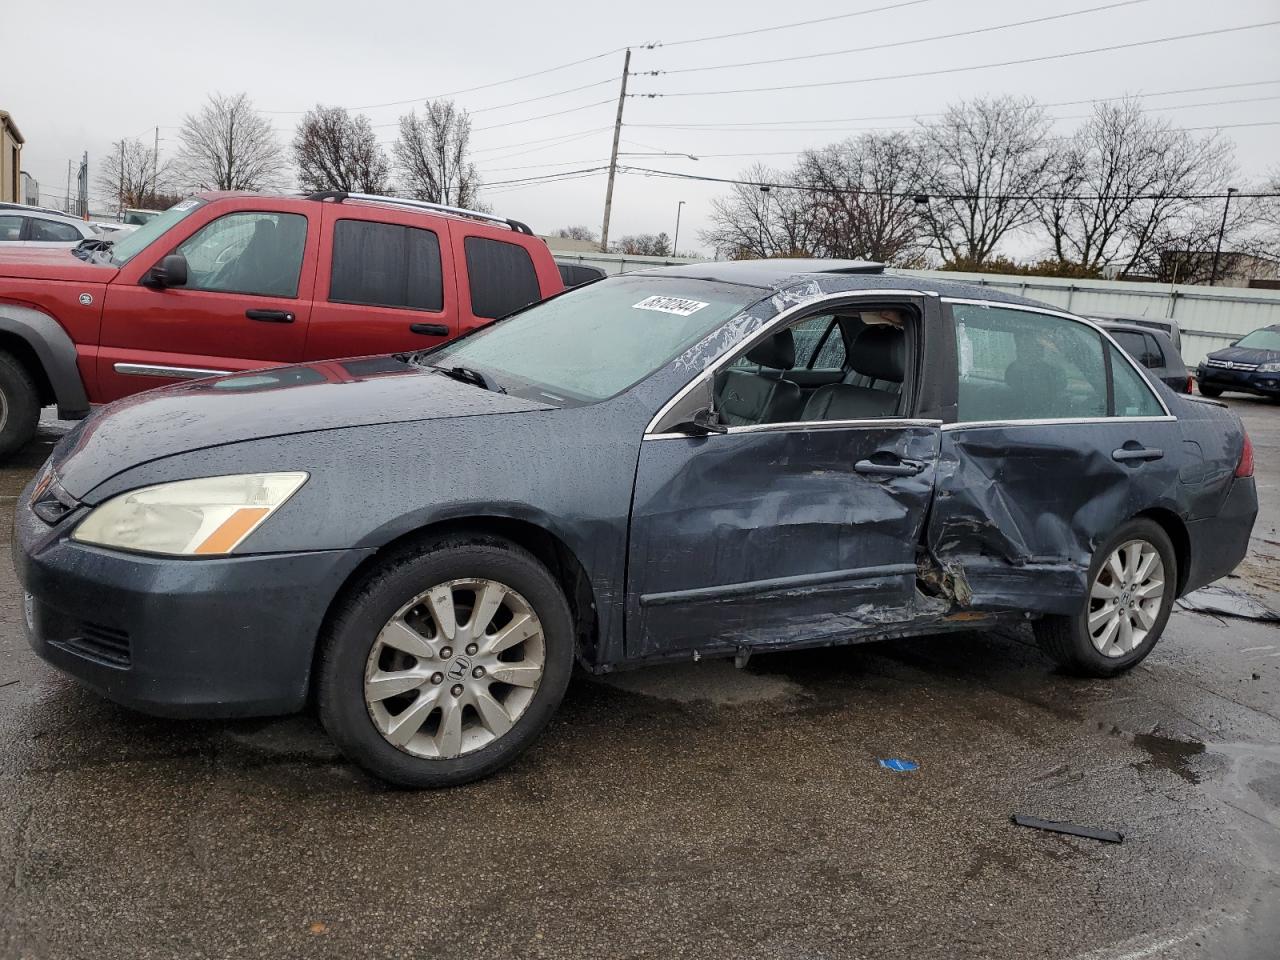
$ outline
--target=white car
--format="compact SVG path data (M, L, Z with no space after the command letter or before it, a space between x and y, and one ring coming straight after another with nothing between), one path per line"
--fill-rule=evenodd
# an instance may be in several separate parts
M99 235L111 239L118 239L136 230L138 226L119 222L107 221L90 221L90 226L97 231Z
M30 247L73 248L86 239L101 239L101 234L88 222L75 218L41 209L13 204L0 205L0 250L13 246Z

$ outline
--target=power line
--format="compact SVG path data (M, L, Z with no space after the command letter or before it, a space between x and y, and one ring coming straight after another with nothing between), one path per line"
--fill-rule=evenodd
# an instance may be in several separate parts
M944 112L918 112L909 114L864 116L849 118L824 118L800 120L756 121L706 123L633 123L627 125L633 128L657 128L687 130L716 130L726 133L738 129L748 132L759 132L768 127L790 127L797 124L862 122L867 121L910 119L943 116ZM1276 84L1280 83L1279 79L1225 84L1105 97L1039 104L1047 108L1109 102L1130 99L1144 99L1152 97ZM1191 104L1154 108L1150 109L1175 109L1209 104ZM796 126L795 130L819 129ZM1228 103L1237 101L1219 101Z
M919 192L851 189L716 177L705 175L665 171L627 165L618 167L621 172L678 179L775 189L785 189L839 195L858 195L916 199L926 196ZM982 194L930 194L927 198L942 200L1015 200L1038 201L1075 200L1131 200L1154 199L1204 200L1226 199L1227 193L1197 194L1177 194L1151 193L1105 196L1073 194ZM1266 192L1244 193L1236 192L1231 195L1239 199L1255 199L1280 197L1280 192Z
M765 33L846 19L923 4L933 0L906 0L906 1L854 12L742 31L669 42L660 42L648 45L652 47L673 47L710 41L728 39Z
M889 49L936 41L972 36L1024 26L1055 21L1138 4L1150 2L1150 0L1119 0L1114 2L1085 9L949 33L825 52L733 63L664 70L664 74L679 74L751 67L826 58L864 52Z
M1158 38L1055 54L998 62L880 76L764 87L695 91L636 93L629 96L644 98L710 96L767 92L860 84L890 80L912 79L1018 65L1037 63L1142 47L1209 36L1221 35L1279 25L1280 19L1258 23Z
M533 140L514 143L506 143L491 147L470 150L471 155L534 144L547 143L554 140L560 140L567 137L601 132L611 129L610 125L586 130L575 131L571 133L561 134Z

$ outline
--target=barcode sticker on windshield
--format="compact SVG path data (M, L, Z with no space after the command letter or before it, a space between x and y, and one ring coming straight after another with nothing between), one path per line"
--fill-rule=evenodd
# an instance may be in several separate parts
M683 316L688 316L709 305L708 303L695 300L665 296L651 296L633 305L634 309L650 310Z

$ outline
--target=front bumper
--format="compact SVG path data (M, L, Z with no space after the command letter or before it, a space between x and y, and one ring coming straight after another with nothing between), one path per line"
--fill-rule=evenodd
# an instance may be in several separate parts
M12 558L23 589L28 636L33 649L45 660L112 700L141 711L172 716L213 717L269 715L296 711L305 704L316 640L330 602L357 564L373 551L359 550L237 556L194 560L133 555L81 544L67 539L82 511L51 528L33 514L24 494L16 508Z
M1197 368L1196 379L1198 384L1221 390L1244 392L1266 397L1280 396L1280 373L1260 373L1256 371L1232 370L1207 366L1202 364Z

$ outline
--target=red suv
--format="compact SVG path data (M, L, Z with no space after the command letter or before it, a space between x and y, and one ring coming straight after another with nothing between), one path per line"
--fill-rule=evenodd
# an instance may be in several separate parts
M16 449L33 435L41 406L56 402L60 418L85 417L92 403L104 403L162 384L284 363L414 350L432 346L564 289L550 250L523 222L417 201L327 191L307 196L209 192L183 201L112 244L89 240L74 250L25 249L0 255L0 454Z

